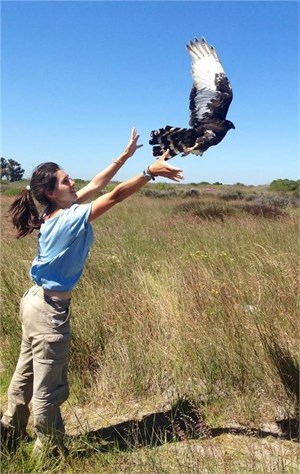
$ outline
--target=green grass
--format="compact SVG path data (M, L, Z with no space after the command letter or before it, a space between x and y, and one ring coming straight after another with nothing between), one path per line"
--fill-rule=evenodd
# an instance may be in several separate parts
M252 215L242 210L239 202L226 201L207 195L189 199L178 196L163 200L137 195L113 209L94 223L95 242L82 279L74 293L72 301L72 337L70 371L71 391L70 406L85 407L87 415L80 419L81 440L74 441L73 456L55 465L51 464L48 471L33 466L30 449L26 446L19 449L13 458L3 459L3 472L167 472L296 472L293 467L298 462L292 442L265 446L253 440L223 435L217 438L163 445L155 448L128 449L124 452L116 448L105 452L83 437L93 421L95 428L113 425L115 421L135 418L146 412L153 413L182 399L193 400L210 427L226 426L231 422L250 427L272 422L277 418L293 418L298 416L299 335L297 310L298 278L298 209L286 207L282 217ZM1 348L4 370L2 383L5 388L17 360L20 334L18 311L20 297L29 285L28 270L37 247L34 235L19 241L11 240L11 231L4 217L8 203L4 203L2 215L4 222L2 233L1 256L2 340ZM74 413L68 403L64 408L68 427L74 427ZM88 447L89 454L80 458L78 454L83 445Z

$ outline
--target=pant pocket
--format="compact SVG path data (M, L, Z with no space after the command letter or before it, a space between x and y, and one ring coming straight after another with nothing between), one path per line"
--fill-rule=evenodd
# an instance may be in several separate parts
M65 334L45 334L42 336L42 340L35 348L34 352L34 356L35 360L41 363L49 364L53 365L57 364L61 364L63 361L67 361L68 357L69 343L69 333Z

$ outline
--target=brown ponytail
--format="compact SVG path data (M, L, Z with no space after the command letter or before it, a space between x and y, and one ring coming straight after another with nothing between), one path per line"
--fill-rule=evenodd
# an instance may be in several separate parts
M56 185L56 173L60 168L56 163L48 162L40 165L34 170L30 183L29 189L24 190L16 197L11 206L9 212L11 216L13 225L18 230L17 238L22 238L33 232L35 229L39 229L41 225L41 221L38 210L33 199L33 197L41 204L45 206L50 206L51 204L47 196L46 191L50 192L53 191Z
M33 232L33 230L40 228L40 222L39 213L33 200L30 191L24 190L18 195L12 204L10 208L9 212L11 216L13 225L18 231L17 238L21 238Z

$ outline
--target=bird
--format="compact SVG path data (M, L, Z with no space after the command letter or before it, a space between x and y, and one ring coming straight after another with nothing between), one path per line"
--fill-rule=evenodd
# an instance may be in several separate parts
M187 44L186 48L191 58L191 72L193 84L190 92L189 101L190 118L189 123L190 128L182 128L168 125L151 132L149 144L153 146L152 151L153 156L159 157L169 149L169 159L179 154L183 156L190 154L202 156L205 151L212 146L216 145L221 142L230 129L235 129L234 123L226 119L227 113L233 97L232 87L228 78L224 71L223 67L217 52L213 46L209 46L204 37L202 37L201 41L197 38Z

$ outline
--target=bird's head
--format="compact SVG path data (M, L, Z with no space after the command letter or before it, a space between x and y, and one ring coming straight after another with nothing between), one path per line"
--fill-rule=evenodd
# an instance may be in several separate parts
M233 129L235 129L235 127L233 123L231 121L227 120L226 121L227 128L228 130Z

